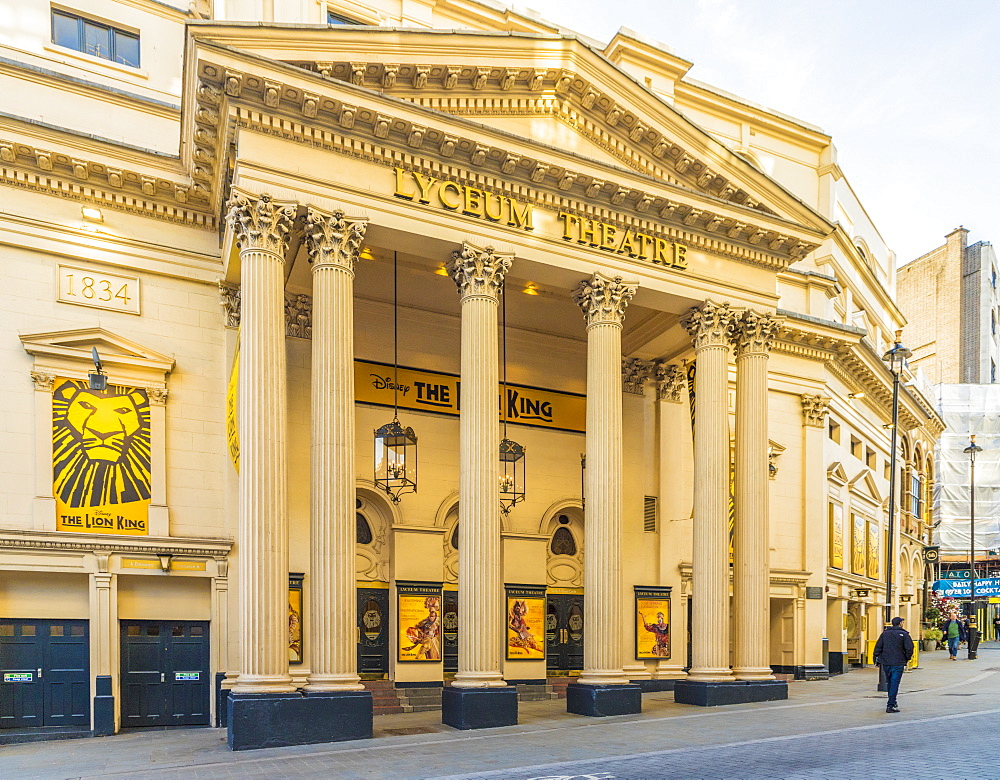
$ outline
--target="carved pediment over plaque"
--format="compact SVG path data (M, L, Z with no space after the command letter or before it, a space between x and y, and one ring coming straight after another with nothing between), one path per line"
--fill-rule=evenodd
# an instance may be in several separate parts
M115 366L137 369L162 375L170 372L174 365L174 358L144 346L137 342L100 327L21 335L20 339L25 350L34 357L37 366L49 366L74 370L74 375L79 373L80 369L93 370L91 351L95 346L106 368L112 373Z

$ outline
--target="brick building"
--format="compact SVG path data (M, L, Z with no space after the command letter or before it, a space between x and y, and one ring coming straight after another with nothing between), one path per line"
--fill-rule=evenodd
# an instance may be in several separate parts
M968 245L968 230L960 227L947 234L945 244L910 262L898 269L897 283L898 303L908 321L906 333L907 343L914 353L910 367L922 369L932 384L993 383L997 381L997 367L1000 362L1000 343L997 336L997 321L1000 316L1000 298L997 291L997 260L992 244L981 241Z

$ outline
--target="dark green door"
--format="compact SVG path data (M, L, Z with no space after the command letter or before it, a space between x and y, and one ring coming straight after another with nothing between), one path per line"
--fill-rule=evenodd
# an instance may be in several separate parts
M584 596L579 594L549 594L547 598L546 631L546 644L547 668L550 673L564 673L583 670Z
M389 670L388 653L389 643L388 588L357 588L358 639L357 652L358 672L362 679L373 680L386 678Z
M0 619L0 728L57 727L61 726L90 727L90 694L88 620L22 620Z
M443 590L442 631L443 642L442 646L443 668L444 673L453 673L458 671L458 593L454 590Z
M178 621L121 621L121 727L209 725L209 708L210 694L208 624L204 622Z

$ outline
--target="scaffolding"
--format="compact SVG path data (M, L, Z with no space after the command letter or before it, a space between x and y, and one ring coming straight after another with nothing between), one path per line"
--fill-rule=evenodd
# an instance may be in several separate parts
M968 554L970 547L970 455L963 451L970 445L970 435L976 435L976 444L982 447L975 460L975 546L978 556L985 552L1000 550L1000 384L941 384L936 387L939 411L946 426L938 442L936 462L936 480L933 502L935 522L939 522L935 532L936 543L940 544L942 553Z

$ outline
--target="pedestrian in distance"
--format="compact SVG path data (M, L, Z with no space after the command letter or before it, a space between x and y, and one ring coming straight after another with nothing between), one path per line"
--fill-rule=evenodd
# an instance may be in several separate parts
M876 643L873 654L875 664L881 667L885 675L888 690L887 713L899 713L897 698L900 683L906 666L913 654L914 644L908 632L902 628L903 618L893 617L890 625L885 628Z
M1000 641L1000 613L994 618L993 622L995 633L994 639Z
M949 618L942 623L941 628L943 636L947 643L948 647L950 660L956 660L960 642L965 642L967 638L967 633L964 623L960 620L956 614L951 614Z

